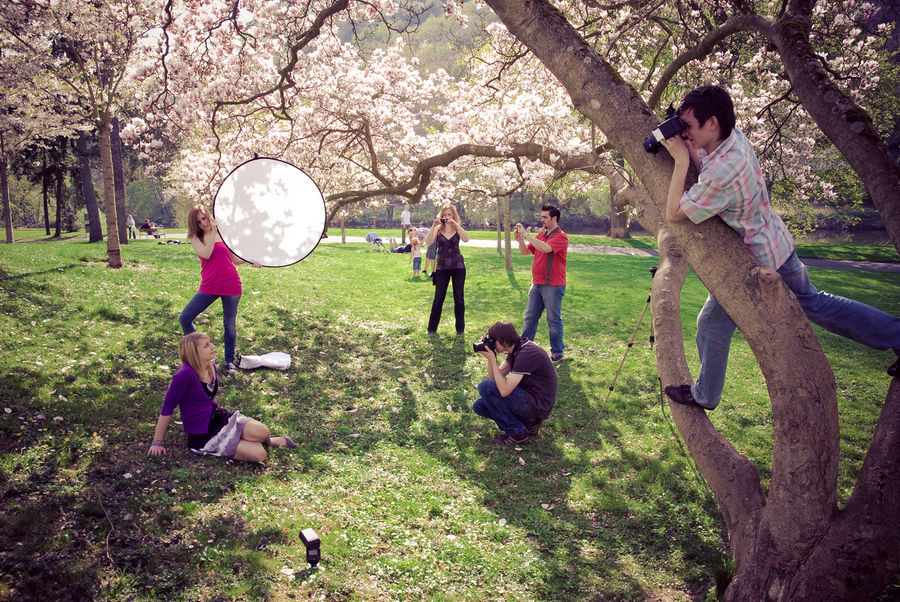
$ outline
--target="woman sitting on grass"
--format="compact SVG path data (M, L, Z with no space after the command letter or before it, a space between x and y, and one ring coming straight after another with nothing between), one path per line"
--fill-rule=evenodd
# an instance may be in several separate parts
M288 437L272 437L267 426L237 412L230 413L216 403L215 396L218 389L218 378L215 366L216 349L207 334L194 332L185 336L180 343L179 354L183 364L173 377L166 394L149 451L150 455L166 455L166 449L163 441L175 407L179 407L189 449L198 454L211 455L253 462L262 462L266 460L268 446L293 448L297 445Z

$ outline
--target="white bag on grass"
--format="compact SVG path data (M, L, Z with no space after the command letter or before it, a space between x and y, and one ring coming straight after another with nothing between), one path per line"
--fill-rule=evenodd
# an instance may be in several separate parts
M288 370L291 365L291 355L283 352L272 352L262 355L242 355L237 358L236 364L240 369L249 370L264 367L279 370Z

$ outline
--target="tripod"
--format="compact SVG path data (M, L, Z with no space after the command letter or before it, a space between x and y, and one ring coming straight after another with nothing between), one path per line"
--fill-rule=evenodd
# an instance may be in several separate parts
M615 386L616 382L623 367L629 351L633 345L637 334L647 310L650 306L651 300L651 295L647 295L647 299L636 326L627 344L626 352L624 354L613 379L604 402L606 404ZM652 350L655 340L652 319L651 318L649 341ZM651 279L655 276L658 266L653 266L649 268Z

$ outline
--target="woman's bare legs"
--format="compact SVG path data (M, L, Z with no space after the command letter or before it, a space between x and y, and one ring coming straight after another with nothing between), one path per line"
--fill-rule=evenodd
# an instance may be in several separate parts
M256 420L251 419L245 424L242 435L242 438L237 447L234 458L240 460L254 462L263 462L267 459L266 445L270 445L273 447L283 447L288 446L288 442L287 438L279 436L271 436L270 429L264 424Z

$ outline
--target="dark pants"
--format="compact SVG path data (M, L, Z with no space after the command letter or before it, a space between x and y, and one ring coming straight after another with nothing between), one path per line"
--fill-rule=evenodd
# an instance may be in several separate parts
M440 320L443 306L448 286L451 280L453 287L454 309L456 324L456 330L458 334L463 333L465 328L465 314L464 287L466 271L464 267L459 269L437 270L433 274L435 293L427 331L432 332L437 330Z
M506 398L501 395L495 382L490 379L483 379L478 386L478 391L481 397L473 403L473 413L494 420L500 430L512 435L517 434L539 422L538 418L528 401L528 395L522 388L517 386Z

